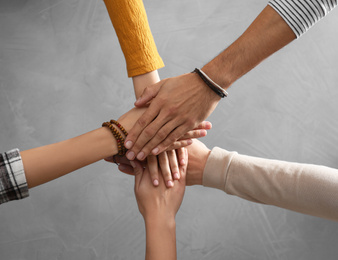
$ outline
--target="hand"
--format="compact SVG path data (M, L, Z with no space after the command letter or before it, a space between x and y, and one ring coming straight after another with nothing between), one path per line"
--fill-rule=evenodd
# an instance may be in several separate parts
M179 171L179 163L181 166L185 166L187 162L186 163L183 147L176 150L166 151L157 156L149 155L147 159L147 163L140 162L144 168L148 168L151 179L154 186L159 186L159 172L161 172L165 183L168 188L174 187L174 180L179 180L181 175ZM117 163L120 171L130 175L135 175L134 170L130 162L125 156L123 157L115 156L115 163ZM104 159L109 162L114 162L114 157Z
M186 164L185 159L185 148L180 148L176 150L165 151L158 155L159 156L149 155L147 158L147 167L148 167L152 182L154 186L159 186L159 167L160 169L165 183L168 188L174 187L174 180L180 180L179 161L181 166L183 166Z
M186 166L180 166L181 178L178 180L174 180L175 185L170 189L166 187L163 177L159 177L159 183L158 187L154 187L151 180L149 170L149 168L143 169L142 165L138 162L133 162L133 166L135 174L135 194L140 212L145 219L146 220L151 220L155 216L161 215L162 216L167 216L168 218L175 217L176 213L177 213L182 202L185 189L186 171ZM183 157L187 161L188 159L188 154L185 148Z
M177 148L184 147L191 144L192 143L191 139L203 137L207 135L207 131L205 130L208 130L212 128L212 124L211 123L207 121L203 121L203 122L197 125L197 127L192 130L185 133L181 137L178 141L172 143L168 148L168 150L179 149ZM124 114L118 119L118 122L129 132L133 127L139 118L143 115L146 110L146 108L138 108L134 107Z
M206 147L203 143L196 139L193 139L193 144L187 147L188 152L189 156L189 161L187 169L186 180L186 184L187 186L196 185L202 185L203 183L203 174L205 166L211 151Z
M154 155L161 153L171 144L177 140L184 134L195 127L212 113L221 98L205 85L198 75L190 73L173 78L166 79L146 88L143 94L135 104L138 107L146 105L154 97L145 113L139 118L126 139L125 146L130 149L127 153L127 159L133 160L137 155L137 159L144 160L150 152Z
M187 167L186 178L186 186L199 185L203 185L203 174L206 163L210 154L211 150L204 145L200 140L194 139L192 144L186 147L189 157L189 162ZM134 175L134 169L130 165L129 160L125 157L119 161L119 170L127 174ZM179 159L179 163L182 167L188 162L186 162L182 152L178 152ZM152 169L151 179L153 180L157 178L158 174Z

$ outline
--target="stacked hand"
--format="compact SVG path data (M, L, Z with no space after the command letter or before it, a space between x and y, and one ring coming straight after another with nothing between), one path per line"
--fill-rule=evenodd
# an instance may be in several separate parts
M159 154L158 156L150 155L147 158L147 162L142 164L148 168L154 187L159 185L159 169L160 169L167 187L173 187L174 184L173 180L179 180L180 176L179 165L184 165L187 163L183 156L183 150L180 148L192 144L192 139L202 137L206 135L206 130L211 128L211 122L202 122L196 128L182 136L179 140L175 142L165 151ZM133 108L122 116L118 120L128 131L133 127L133 123L145 112L146 108ZM116 161L120 164L119 169L124 172L129 173L133 172L132 168L125 157L120 158L116 156ZM112 162L114 158L108 158L105 160Z
M166 150L169 146L180 138L186 133L192 129L196 128L202 121L208 117L215 108L219 101L220 97L214 93L211 89L206 86L199 76L193 73L189 73L173 78L163 80L146 88L141 97L136 101L135 105L139 107L147 105L151 101L149 106L143 115L139 118L127 137L125 144L126 148L130 150L127 153L127 158L131 160L137 159L142 161L147 157L149 153L156 155Z

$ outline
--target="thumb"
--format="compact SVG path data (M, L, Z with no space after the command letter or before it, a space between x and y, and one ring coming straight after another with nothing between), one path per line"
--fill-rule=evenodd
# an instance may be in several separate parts
M164 80L162 80L157 83L145 88L142 94L137 100L134 104L137 107L142 107L144 106L150 101L157 96L158 93L161 87L164 83Z

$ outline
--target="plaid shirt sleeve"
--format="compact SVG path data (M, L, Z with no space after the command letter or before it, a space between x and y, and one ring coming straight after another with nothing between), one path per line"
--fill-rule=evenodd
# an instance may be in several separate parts
M14 149L0 155L0 204L13 200L17 200L25 198L29 196L28 187L26 180L24 169L19 150L18 149Z

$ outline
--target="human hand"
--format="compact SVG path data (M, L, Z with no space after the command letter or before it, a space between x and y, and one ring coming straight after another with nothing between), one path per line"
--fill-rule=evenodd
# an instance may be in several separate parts
M152 218L160 216L166 219L174 218L179 209L182 202L185 189L186 171L186 166L180 166L181 178L178 180L174 180L175 185L171 188L167 188L163 179L160 174L158 187L154 187L151 180L150 173L148 168L144 169L143 168L140 162L132 162L134 170L135 176L135 185L134 189L136 198L140 212L146 221L151 221ZM183 147L183 157L187 162L188 158L188 152Z
M143 115L139 118L126 139L125 144L126 148L130 149L127 153L127 158L133 160L135 157L140 160L144 160L151 151L154 156L164 151L167 147L178 139L184 134L195 127L212 113L221 98L205 85L205 83L194 73L189 73L173 78L166 79L146 88L142 96L135 103L136 107L144 106L150 101L150 105Z
M204 121L197 125L197 127L185 133L179 139L172 143L167 148L167 150L171 150L180 148L191 144L192 143L191 139L203 137L207 135L207 131L205 130L208 130L212 128L212 124L208 121ZM134 107L124 114L118 119L118 122L129 132L133 127L136 123L139 118L143 115L146 110L147 109L143 107L141 108Z
M192 144L184 148L188 151L189 159L186 175L186 186L199 185L203 185L203 174L205 166L211 151L205 144L198 140L194 139ZM124 158L119 162L119 170L127 174L134 175L134 169L130 165L129 161L126 157L122 157ZM155 169L151 168L150 173L152 181L158 178L157 168ZM181 151L177 154L180 155L178 160L182 166L186 164L186 161L182 163L182 159L185 160ZM166 181L171 177L166 176ZM163 168L167 166L162 166Z
M179 165L183 166L187 163L185 159L184 152L184 148L180 148L176 150L165 151L158 156L150 155L147 158L147 162L140 162L145 169L147 167L149 171L153 185L158 187L159 183L159 173L161 172L164 179L165 185L169 188L174 186L174 180L179 180L181 175L179 171ZM130 175L135 175L134 170L130 162L125 156L121 157L117 157L113 158L106 158L105 160L109 162L114 162L118 164L118 168L120 171Z
M142 164L149 168L151 178L154 186L158 186L159 182L158 183L159 174L158 170L160 167L165 182L168 187L172 187L174 184L173 180L178 180L180 177L179 164L185 165L186 161L184 160L182 147L185 147L192 144L192 139L202 137L206 135L206 130L212 127L211 123L207 121L203 121L198 127L187 133L179 140L172 144L168 149L157 156L149 155L147 159L147 164ZM126 157L117 157L110 157L105 159L106 161L111 162L118 163L119 170L127 174L133 175L134 171L129 161ZM132 110L123 115L121 123L124 118L128 117L128 113L129 114L133 115ZM128 130L128 124L127 127Z
M205 146L205 144L200 141L194 138L193 143L193 144L187 147L189 158L186 177L186 184L187 186L196 185L202 185L203 183L203 174L206 163L210 154L211 150Z

